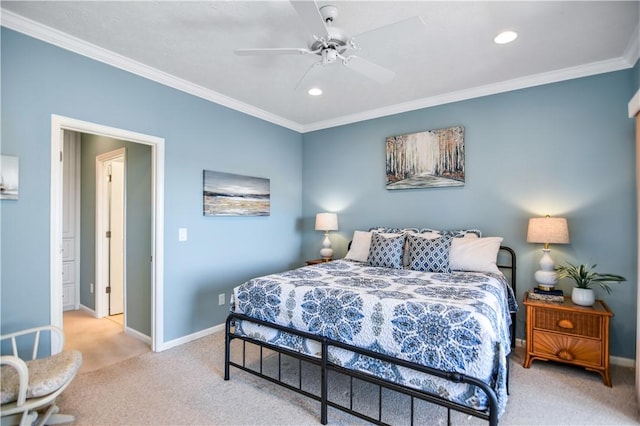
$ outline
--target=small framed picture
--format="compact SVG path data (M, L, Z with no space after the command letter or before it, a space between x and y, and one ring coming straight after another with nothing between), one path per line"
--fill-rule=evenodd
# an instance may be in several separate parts
M19 192L19 162L18 157L3 155L0 158L0 199L18 200Z

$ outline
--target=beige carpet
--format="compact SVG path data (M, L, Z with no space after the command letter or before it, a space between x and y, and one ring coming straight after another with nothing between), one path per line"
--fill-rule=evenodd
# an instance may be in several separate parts
M230 382L223 381L224 336L218 333L160 353L150 352L95 371L78 375L58 401L64 413L76 414L76 425L319 425L319 403L273 384L232 368ZM577 368L535 361L530 369L522 369L523 351L519 348L512 358L511 394L505 415L499 420L501 425L620 425L639 424L632 369L613 366L612 373L613 388L604 387L599 375ZM383 404L390 409L389 421L393 424L408 424L405 397L385 394ZM419 406L416 424L433 425L446 424L446 410ZM360 419L329 409L329 425L364 424ZM372 388L360 387L358 401L364 407L377 403L377 394ZM487 424L481 420L456 413L452 418L452 424ZM337 378L331 380L331 395L344 397L345 391Z
M65 349L77 349L83 354L83 362L80 372L82 373L96 370L151 351L149 345L133 337L126 335L123 330L123 325L107 317L98 319L83 310L65 311L63 317L63 327L65 335Z

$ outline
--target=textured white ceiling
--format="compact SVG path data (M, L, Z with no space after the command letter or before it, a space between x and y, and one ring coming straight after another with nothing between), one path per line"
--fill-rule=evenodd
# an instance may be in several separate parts
M394 71L397 75L390 83L379 84L337 63L315 69L296 91L295 86L317 57L300 55L248 57L234 54L235 48L306 47L309 31L288 1L160 2L31 1L27 2L2 1L3 12L31 20L173 76L228 99L249 110L266 111L274 121L305 131L435 104L633 66L639 55L638 31L640 1L622 1L445 2L321 1L318 5L333 4L340 10L334 24L353 36L418 15L426 25L420 29L402 26L368 33L357 39L360 50L357 55ZM519 32L517 41L503 46L493 43L493 37L504 28ZM310 97L305 90L312 85L320 86L325 93L320 97Z

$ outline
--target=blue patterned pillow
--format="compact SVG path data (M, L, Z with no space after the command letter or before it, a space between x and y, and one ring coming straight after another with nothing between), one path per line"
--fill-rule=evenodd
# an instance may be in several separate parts
M405 235L403 234L386 237L376 232L372 232L370 249L367 261L368 266L374 266L398 269L402 268L402 264L403 248L405 240Z
M452 238L449 234L435 239L424 238L417 235L408 234L409 246L410 269L414 270L430 272L451 273L449 258Z

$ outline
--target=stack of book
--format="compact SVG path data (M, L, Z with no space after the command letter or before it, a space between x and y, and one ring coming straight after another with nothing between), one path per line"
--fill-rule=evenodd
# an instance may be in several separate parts
M528 299L545 301L555 303L564 303L564 292L560 289L544 290L537 288L533 288L535 289L530 290L528 295Z

